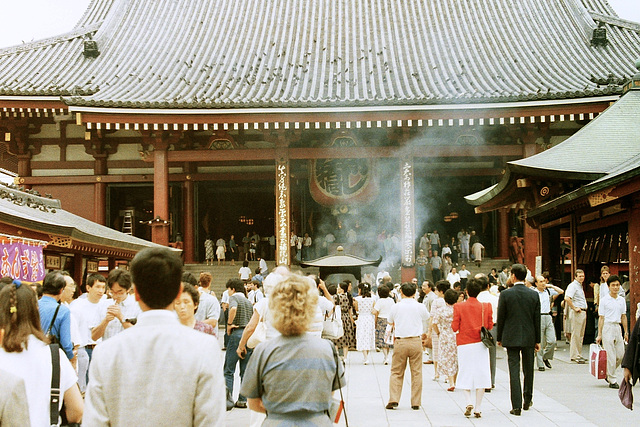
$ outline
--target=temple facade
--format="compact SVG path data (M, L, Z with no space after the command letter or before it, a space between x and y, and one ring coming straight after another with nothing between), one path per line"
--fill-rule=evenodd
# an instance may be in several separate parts
M524 237L527 260L540 251L538 231L524 220L522 206L515 203L477 216L462 197L500 182L508 162L534 155L567 139L618 99L640 53L640 24L619 19L605 0L562 0L485 1L415 0L406 2L245 0L204 1L94 0L73 31L51 38L0 50L0 167L18 172L18 184L57 197L65 209L98 223L165 245L181 245L187 262L204 260L203 241L233 235L238 244L247 233L275 237L277 263L291 264L290 233L313 236L319 257L329 235L346 240L347 230L358 231L355 243L362 256L374 257L380 233L397 236L399 262L410 275L420 235L437 228L441 235L454 235L462 228L474 228L493 256L508 257L511 234Z

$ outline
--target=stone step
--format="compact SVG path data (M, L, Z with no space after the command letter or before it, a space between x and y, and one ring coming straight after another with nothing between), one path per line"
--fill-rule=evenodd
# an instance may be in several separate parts
M238 277L238 271L242 264L237 262L235 266L228 265L206 265L205 263L193 264L185 264L184 270L193 273L198 279L200 272L206 271L212 273L212 289L216 294L216 296L220 296L225 289L226 282L230 279ZM499 272L504 264L510 265L509 260L499 259L491 259L485 258L482 262L481 267L478 267L472 262L467 263L467 269L471 272L472 276L478 273L488 274L493 267ZM389 272L394 283L399 283L401 279L401 272L397 267ZM303 274L317 274L318 270L315 268L308 268L302 269L294 265L293 271L299 271ZM362 268L363 275L369 273L376 275L380 269L371 266ZM254 271L260 264L256 261L249 262L249 267ZM266 261L270 271L276 266L274 261ZM430 273L427 271L427 277L430 278Z

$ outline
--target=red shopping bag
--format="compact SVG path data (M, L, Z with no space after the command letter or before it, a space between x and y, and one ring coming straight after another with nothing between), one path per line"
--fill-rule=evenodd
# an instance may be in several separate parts
M590 371L591 375L598 379L605 379L606 375L607 355L605 350L601 346L597 344L590 344Z

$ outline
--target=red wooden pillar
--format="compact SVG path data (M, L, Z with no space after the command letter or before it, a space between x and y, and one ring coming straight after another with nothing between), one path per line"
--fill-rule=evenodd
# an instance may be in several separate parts
M101 177L96 177L96 183L94 186L94 216L95 222L101 225L106 225L106 184L102 181Z
M184 197L183 201L184 205L183 208L184 222L183 220L184 228L183 245L184 263L194 263L195 245L194 232L195 234L194 221L194 184L189 175L188 174L187 179L184 183Z
M83 272L83 258L82 254L75 254L74 257L74 266L73 279L78 287L82 284Z
M524 231L524 252L525 264L533 273L535 269L536 256L541 255L539 238L540 234L538 229L531 227L525 220Z
M510 240L509 231L509 209L499 209L498 212L498 258L505 259L509 259L509 238Z
M167 149L169 145L157 138L154 144L154 220L152 224L152 242L167 246L169 242L169 178Z
M116 265L116 261L115 257L109 257L108 260L108 270L110 271L114 269L115 269Z
M629 239L629 266L630 296L630 310L631 326L633 327L635 323L635 315L638 302L640 302L640 195L633 198L631 205L631 211L629 217L628 227Z

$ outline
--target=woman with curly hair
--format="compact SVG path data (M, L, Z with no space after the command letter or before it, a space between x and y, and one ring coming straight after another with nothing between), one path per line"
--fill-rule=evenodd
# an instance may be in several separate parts
M331 342L311 335L307 332L314 319L318 297L317 289L312 279L296 275L292 275L278 283L269 294L269 316L272 325L281 335L257 345L248 364L242 384L241 393L247 397L250 409L267 414L263 427L285 425L332 426L332 420L327 416L330 406L332 392L345 384L343 367L337 360L337 352Z
M36 295L30 287L16 282L5 286L0 293L0 330L5 331L0 350L0 367L21 378L24 382L27 396L30 422L31 426L50 426L50 409L52 366L52 356L47 339L41 329ZM64 352L58 348L60 368L60 390L59 409L65 402L67 421L72 422L80 422L83 412L83 400L77 385L77 376Z

